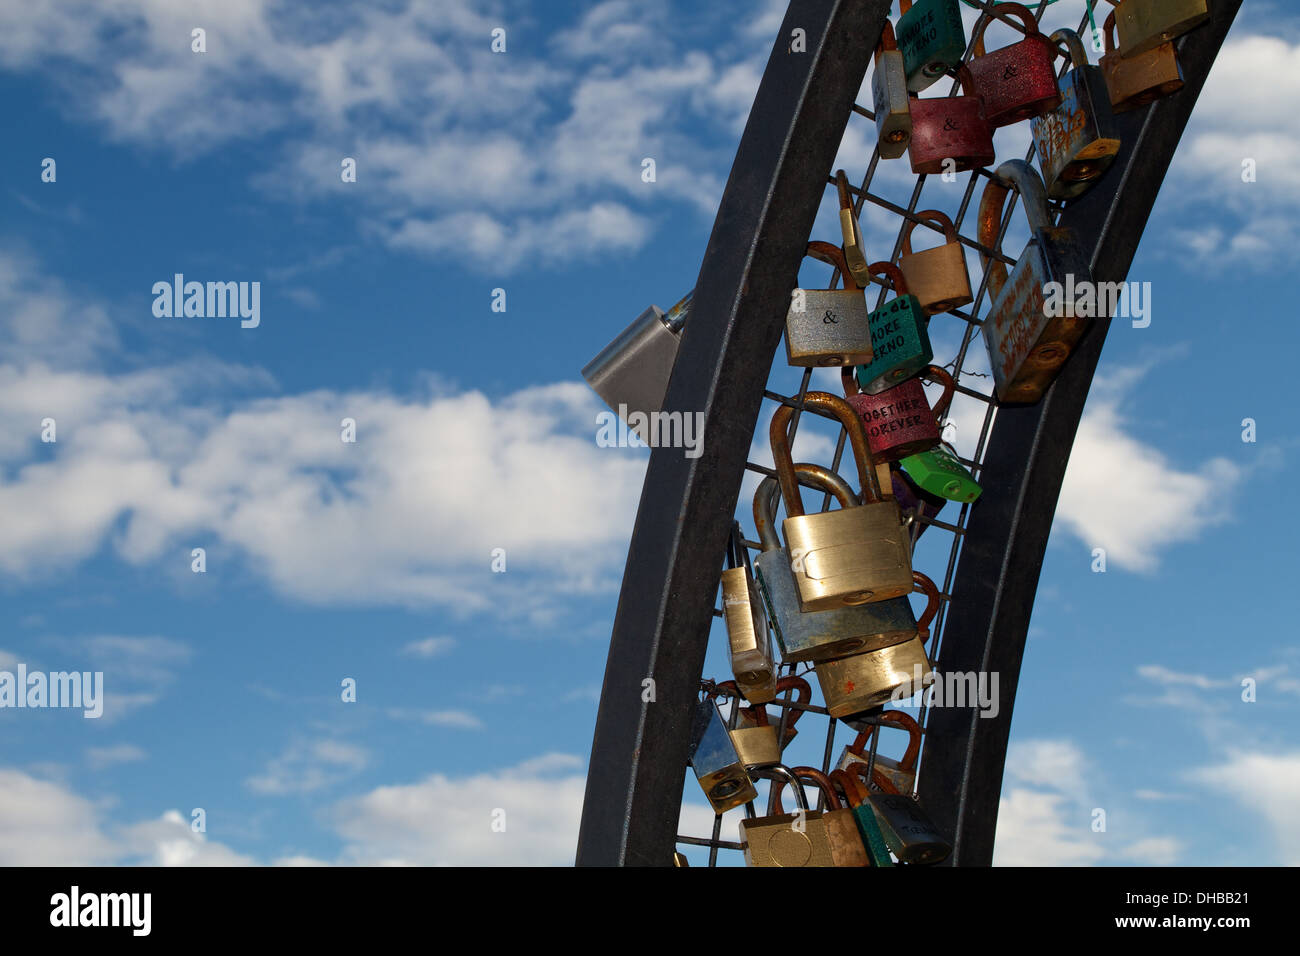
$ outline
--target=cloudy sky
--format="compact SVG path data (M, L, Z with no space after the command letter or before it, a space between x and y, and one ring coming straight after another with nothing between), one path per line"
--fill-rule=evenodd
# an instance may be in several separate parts
M598 404L577 371L649 302L667 307L693 284L727 171L785 4L745 12L707 4L440 2L299 5L258 0L113 0L0 5L0 91L11 115L0 204L0 669L104 671L107 693L101 720L67 710L0 710L0 863L571 863L608 634L647 453L595 444ZM1039 592L1015 713L996 855L1001 864L1300 863L1300 653L1292 646L1296 525L1282 480L1299 452L1282 358L1297 340L1288 322L1300 205L1300 116L1276 108L1300 95L1300 20L1281 5L1253 0L1240 17L1202 96L1129 278L1153 284L1150 327L1115 322L1075 447ZM155 317L151 287L180 273L195 281L261 282L260 320ZM865 167L872 127L858 120L845 135L840 162ZM999 158L1024 155L1025 130L999 133ZM1078 22L1083 0L1062 0L1052 22ZM798 450L813 458L831 443L810 430ZM882 184L911 180L902 161L885 166ZM702 829L698 796L688 789L687 827ZM948 358L956 336L936 326L936 353ZM978 432L956 408L959 449ZM869 248L894 224L863 222ZM718 634L709 659L714 674L725 668ZM918 567L941 576L940 558L918 555ZM1107 572L1091 571L1096 547L1107 549ZM206 53L192 51L193 28L206 30ZM1107 810L1107 832L1093 832L1094 808ZM1241 441L1246 417L1257 421L1257 442ZM1257 181L1241 182L1245 158L1256 160Z

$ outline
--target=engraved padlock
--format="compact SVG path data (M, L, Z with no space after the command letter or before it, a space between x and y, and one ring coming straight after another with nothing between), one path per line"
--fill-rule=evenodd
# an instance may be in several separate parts
M944 861L952 852L952 845L940 832L918 801L897 791L888 778L878 771L872 771L871 782L881 792L869 792L868 802L874 811L887 845L900 862L911 864L934 864ZM845 771L865 780L866 764L856 764Z
M1134 57L1169 42L1209 20L1208 0L1120 0L1114 12L1117 18L1119 45L1124 56Z
M963 248L951 219L938 210L925 210L915 214L917 220L908 219L903 228L899 267L911 292L918 300L923 310L930 314L946 312L974 301ZM911 239L916 220L927 221L940 225L944 236L944 244L916 252L912 248ZM864 385L864 390L873 390Z
M705 795L717 815L755 799L757 792L740 759L728 730L712 696L706 691L704 697L697 702L692 723L690 750L690 764Z
M954 380L945 370L929 364L918 375L898 385L875 394L864 394L859 391L857 378L847 368L841 375L848 403L862 420L873 459L892 461L930 449L939 443L941 436L940 423L950 404L955 390ZM941 396L932 409L925 394L922 378L940 383L943 389Z
M863 390L872 393L880 392L909 378L928 365L934 356L928 332L928 318L916 296L912 295L904 274L898 267L883 261L869 265L869 274L889 276L897 295L871 312L870 319L874 356L873 361L856 369L855 375Z
M911 794L915 788L916 766L923 735L922 729L915 719L902 711L890 710L880 714L880 724L873 724L859 734L852 743L846 746L837 765L840 770L848 770L854 763L868 764L881 773L900 793ZM871 755L877 728L886 724L897 726L909 734L905 754L899 760L879 754Z
M1070 199L1081 195L1100 179L1113 162L1121 145L1113 120L1108 90L1100 67L1089 65L1086 51L1078 35L1070 29L1059 29L1051 35L1052 40L1065 40L1073 67L1059 81L1063 100L1054 110L1031 120L1032 137L1048 195L1052 199Z
M911 0L900 0L900 15L897 26L897 45L903 57L908 89L916 93L926 89L946 73L961 67L966 47L966 38L959 0L918 0L914 6Z
M963 65L958 71L963 95L921 98L912 95L909 104L913 126L908 148L909 161L914 174L957 173L992 164L996 156L993 143L993 129L987 121L983 101L974 88L969 69Z
M809 810L804 824L811 823L814 815L823 831L828 848L831 867L862 867L870 865L870 859L852 811L841 804L831 780L820 771L812 767L800 766L791 769L796 781L811 780L822 792L826 807L825 811ZM784 779L776 778L772 788L775 813L783 813L780 796L784 783Z
M1035 15L1020 3L1002 2L976 27L974 53L968 64L975 89L984 102L986 120L992 128L997 129L1053 110L1060 104L1062 95L1057 83L1055 63L1058 48L1040 32ZM1025 31L1024 39L990 52L984 50L984 32L992 18L1007 20L1013 17L1021 21Z
M788 428L794 409L784 403L774 412L769 430L769 440L787 517L782 525L802 610L812 611L889 599L910 592L912 582L910 546L896 501L881 496L878 478L862 421L848 403L830 393L814 391L806 394L803 409L837 418L846 431L859 476L862 505L811 515L805 515L792 460Z
M1139 108L1181 89L1184 84L1183 74L1173 42L1158 45L1139 54L1131 55L1120 49L1116 50L1114 38L1116 15L1113 9L1104 21L1105 51L1099 62L1107 88L1113 112L1120 113Z
M864 295L847 269L841 248L822 241L808 242L806 255L830 263L838 269L844 285L843 289L794 289L787 315L785 340L788 364L797 367L845 366L870 361L872 354L868 313Z
M771 648L767 615L761 596L754 581L748 549L744 544L739 522L734 522L728 548L728 568L722 572L721 583L724 620L728 637L729 658L733 675L744 697L752 703L764 703L776 697L777 674Z
M909 105L907 78L903 54L897 48L892 23L886 18L874 57L874 69L872 81L872 105L877 133L877 147L882 158L889 159L901 157L906 150L911 135L912 123Z
M1087 311L1076 308L1077 298L1093 285L1088 258L1072 228L1051 225L1042 179L1022 159L1004 162L985 186L979 210L979 241L992 249L1000 232L1003 207L1010 188L1017 188L1031 228L1031 237L1009 278L1002 260L991 261L981 253L987 267L987 281L991 303L980 329L989 355L997 398L1001 404L1031 404L1038 401L1056 376L1087 326ZM1049 300L1048 285L1056 284L1062 294Z

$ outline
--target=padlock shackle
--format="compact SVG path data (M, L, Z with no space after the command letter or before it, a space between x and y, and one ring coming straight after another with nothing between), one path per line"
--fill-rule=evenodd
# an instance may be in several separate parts
M844 289L849 290L857 290L861 288L857 280L865 264L864 242L857 217L852 203L847 176L843 169L836 170L835 179L840 206L839 215L843 245L840 250L841 262L841 274L844 278Z
M1008 192L1014 187L1019 193L1031 230L1040 231L1050 228L1045 187L1039 174L1023 160L1013 159L1002 163L986 183L980 200L978 238L981 246L993 249L1001 229L1003 211ZM1007 266L999 259L992 259L981 249L981 259L987 269L987 282L991 299L1000 292L1008 277Z
M959 243L957 232L952 220L941 211L932 209L914 213L918 220L927 221L935 223L941 227L946 244ZM917 224L917 220L907 219L903 228L901 255L913 255L911 241L912 231Z
M988 24L995 18L1010 24L1010 15L1019 19L1025 28L1024 35L1026 39L1035 36L1043 37L1033 13L1022 4L1014 2L1001 2L980 18L975 30L975 43L972 53L973 57L985 56L984 33Z
M764 551L778 550L782 547L776 528L775 510L780 494L780 485L775 477L766 476L756 491L753 504L754 520ZM795 473L805 479L802 483L834 496L842 508L857 507L860 503L847 482L838 474L812 463L796 463Z
M918 619L918 634L924 643L929 637L929 625L937 614L941 600L939 589L929 577L917 571L913 571L913 594L918 590L926 594L927 600L926 608Z
M748 571L750 564L748 556L748 550L743 542L743 533L739 521L734 521L729 536L726 558L727 568L731 570L743 567Z
M862 504L880 503L882 497L874 462L862 420L846 401L827 392L814 391L806 393L804 400L804 410L819 410L840 421L847 433L859 475ZM773 415L769 430L770 446L785 506L787 518L804 515L791 454L788 426L794 411L793 406L782 404Z
M1103 23L1104 47L1105 53L1108 54L1115 52L1116 38L1116 10L1113 6Z
M888 277L893 286L897 296L905 296L909 294L907 282L900 268L896 265L887 261L881 261L870 264L868 268L871 275L884 275Z
M790 769L795 780L796 800L798 800L798 792L802 791L802 785L797 781L810 780L818 786L826 797L828 810L844 809L829 778L819 770L804 765ZM785 814L780 798L784 785L784 780L773 781L772 792L773 807L776 814ZM805 811L809 810L805 796L802 807Z
M817 259L835 267L839 271L844 291L859 291L859 287L848 267L843 248L822 240L810 240L804 256Z
M1050 35L1050 39L1056 44L1063 40L1068 48L1070 62L1074 68L1090 66L1086 49L1077 32L1068 28L1062 28L1055 31Z
M933 407L936 423L939 424L950 405L955 393L955 382L951 375L943 368L933 365L928 365L918 373L918 377L940 383L943 390L940 398Z
M900 791L892 783L878 768L873 767L870 783L885 793L891 795L900 795ZM865 778L867 767L865 763L855 762L845 769L846 774L857 777L861 786Z
M806 706L811 698L811 689L809 683L802 677L795 675L786 675L778 680L776 686L776 695L778 696L784 692L791 689L795 690L795 702ZM787 730L793 729L803 713L802 708L790 707L781 708L789 713L786 723Z
M909 742L904 755L898 763L898 769L907 772L913 771L919 754L923 731L918 722L909 715L899 710L881 712L880 718L882 722L896 725L909 734ZM879 725L872 725L861 732L847 750L865 759L867 755L868 743L875 735Z
M862 805L867 799L867 792L857 777L843 770L838 769L831 772L830 777L832 784L838 785L844 795L847 806L851 808L856 808Z
M896 38L892 22L886 17L878 43L873 57L878 60L882 52L897 50Z
M956 75L959 81L962 91L962 96L978 96L978 92L975 88L973 76L964 62L956 71ZM914 91L909 90L908 95L909 99L920 99L919 95ZM934 97L934 99L943 99L947 97ZM981 110L981 117L984 115Z
M783 787L786 782L794 784L796 802L801 809L808 811L809 807L804 793L791 769L782 764L777 764L763 767L750 768L746 772L752 777L757 777L771 780L773 784L769 797L768 816L774 815L774 808L779 806L779 793L778 784Z

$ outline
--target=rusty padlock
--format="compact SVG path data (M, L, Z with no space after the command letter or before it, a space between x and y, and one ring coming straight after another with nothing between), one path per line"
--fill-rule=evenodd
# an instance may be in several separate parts
M843 370L842 379L847 401L862 420L873 459L893 461L928 450L939 443L941 436L939 422L949 407L955 390L954 380L944 369L929 364L916 377L873 395L859 392L857 380L850 369ZM927 379L940 383L944 390L932 410L920 380Z
M922 98L911 96L912 135L907 149L913 174L957 173L988 165L994 161L996 156L992 139L993 129L988 123L982 99L975 90L969 69L964 65L957 71L964 94L956 96Z
M983 19L976 28L974 54L968 64L975 89L984 102L986 120L991 128L996 129L1054 110L1060 103L1062 96L1058 87L1054 62L1057 52L1055 45L1040 31L1034 14L1020 3L1005 2L997 5L988 19ZM1004 20L1013 17L1020 20L1026 31L1023 39L989 53L984 52L984 31L993 17Z
M838 765L839 770L848 770L853 763L866 764L870 761L874 769L889 780L900 793L911 794L915 787L916 768L923 732L920 726L914 718L902 711L890 710L880 714L881 725L872 725L860 733L854 741L845 748ZM871 758L870 751L878 726L889 724L899 727L908 733L909 737L907 748L902 758L894 759L878 754Z

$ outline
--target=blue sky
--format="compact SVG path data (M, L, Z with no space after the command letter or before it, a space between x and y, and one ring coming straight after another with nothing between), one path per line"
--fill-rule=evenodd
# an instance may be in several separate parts
M327 4L307 15L291 4L126 1L94 8L62 1L0 10L0 92L10 109L11 146L0 158L0 584L0 668L104 670L106 716L86 721L74 710L0 710L0 863L570 863L607 642L646 452L596 446L598 404L578 369L650 301L667 308L693 283L728 168L784 4L746 15L698 4ZM1288 376L1266 364L1297 345L1289 322L1300 199L1300 121L1275 106L1299 94L1300 29L1293 11L1255 0L1243 11L1200 100L1129 277L1152 284L1151 326L1113 325L1076 445L1042 577L1016 708L996 859L1001 863L1300 863L1300 656L1292 645L1296 519L1285 505L1298 446ZM153 316L151 286L178 273L197 281L260 281L262 322ZM866 122L847 132L839 162L861 170L870 154ZM999 132L998 157L1024 156L1027 130ZM688 826L700 830L700 801L687 780ZM968 412L957 406L958 446L974 438ZM881 179L900 189L910 178L901 159ZM863 220L869 249L894 226ZM916 566L940 576L941 557L923 548ZM830 447L810 430L798 448L811 456ZM1083 3L1060 2L1059 23L1077 21ZM936 329L936 353L947 360L956 339ZM726 668L718 632L709 656L713 674ZM1107 548L1107 573L1091 572L1093 548ZM1257 160L1257 182L1241 182L1242 158ZM340 181L343 158L357 159L356 183ZM57 443L39 441L45 417L57 421ZM1241 678L1257 680L1257 701L1241 701ZM206 53L191 52L192 28L206 29ZM357 442L340 441L340 421L356 420ZM357 680L357 702L341 701L340 681ZM1257 420L1258 441L1241 442L1244 417ZM506 28L506 52L490 51L494 28ZM1092 832L1095 807L1107 809L1107 832ZM656 182L641 181L643 158L656 159ZM56 160L57 180L41 182L43 158ZM206 549L206 573L190 571L196 547ZM833 238L830 196L819 227Z

